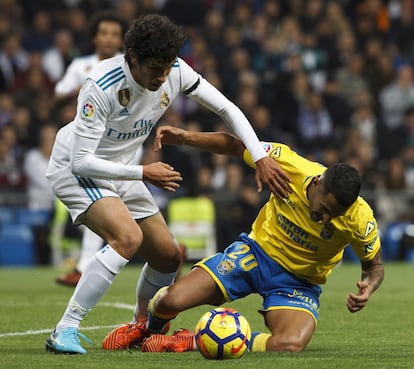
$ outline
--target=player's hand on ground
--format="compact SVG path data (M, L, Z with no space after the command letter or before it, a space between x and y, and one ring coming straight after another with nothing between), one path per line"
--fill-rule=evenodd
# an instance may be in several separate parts
M280 198L287 198L291 190L289 183L290 183L290 179L286 173L282 169L272 158L268 157L264 157L256 162L256 180L258 191L261 192L262 190L263 183L268 187L270 191Z
M180 173L174 170L174 168L168 164L161 162L156 162L143 166L143 179L158 187L159 187L171 192L175 192L181 185L177 182L181 182L183 179Z
M357 294L349 293L346 300L346 305L349 311L352 313L356 312L360 310L365 307L368 301L370 294L370 292L368 286L369 286L367 282L361 281L356 283L359 290Z
M185 143L186 131L182 129L172 126L166 125L164 126L158 127L156 131L156 135L154 141L154 150L159 151L162 147L163 144L172 145L181 145Z

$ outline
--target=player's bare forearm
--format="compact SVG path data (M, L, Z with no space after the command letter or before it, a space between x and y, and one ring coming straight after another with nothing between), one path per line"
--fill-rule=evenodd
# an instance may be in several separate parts
M213 132L209 133L197 132L189 132L189 135L185 143L187 145L199 148L213 153L225 155L242 157L243 151L245 147L241 140L234 136L228 133L222 132Z
M361 262L362 270L362 280L356 283L359 292L355 293L349 293L346 299L346 305L349 311L352 313L359 311L366 306L370 297L375 290L380 286L384 278L384 269L382 264L381 251L379 251L373 260L369 261L365 261Z
M373 260L369 261L361 262L362 274L362 281L368 282L372 294L381 284L384 278L384 268L382 262L381 250L379 250Z
M163 144L170 145L185 145L190 146L214 153L225 155L242 157L244 148L242 141L233 135L223 132L201 132L189 131L170 126L162 126L157 129L154 144L155 150L160 150Z

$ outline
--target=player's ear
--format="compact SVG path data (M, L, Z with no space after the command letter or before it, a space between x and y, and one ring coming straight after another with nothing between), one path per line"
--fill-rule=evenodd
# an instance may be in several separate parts
M312 181L312 183L315 187L317 185L321 182L321 178L318 174L318 176L315 176Z
M130 61L133 65L136 65L138 63L138 59L136 53L130 48L128 48L127 51L128 57Z

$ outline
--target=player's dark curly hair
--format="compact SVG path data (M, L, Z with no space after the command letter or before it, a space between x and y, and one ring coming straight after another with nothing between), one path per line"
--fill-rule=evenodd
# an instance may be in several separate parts
M128 62L130 61L127 51L129 48L135 54L140 63L148 59L154 59L163 63L168 63L173 61L178 55L186 40L181 27L176 25L165 16L150 14L138 18L134 20L125 36L124 40L125 54Z
M358 171L351 166L345 163L339 163L330 167L324 172L322 181L325 194L326 193L332 193L339 204L345 207L351 206L356 200L359 195L361 187L361 180Z
M121 27L121 37L125 37L124 36L128 29L128 25L124 19L118 16L112 11L103 11L96 13L91 20L89 28L89 35L91 40L97 35L98 29L101 22L111 22L118 23Z

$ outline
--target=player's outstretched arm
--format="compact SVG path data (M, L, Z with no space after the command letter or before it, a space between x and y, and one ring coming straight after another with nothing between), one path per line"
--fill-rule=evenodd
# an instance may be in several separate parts
M235 136L231 134L223 132L203 132L187 131L179 128L166 125L157 128L154 144L155 151L160 150L163 144L172 145L186 145L191 146L211 152L219 154L236 156L242 158L245 146L241 140ZM289 183L290 179L277 163L271 157L264 157L256 162L256 180L259 193L262 189L263 183L274 193L281 197L287 197L290 190Z
M186 145L205 150L210 152L224 155L235 156L242 158L245 147L241 140L235 136L224 132L201 132L182 130L184 129L166 125L157 128L154 143L154 150L157 151L161 149L163 144L168 145Z
M375 290L380 286L384 278L384 269L382 263L381 249L379 250L373 260L369 261L361 261L362 273L362 281L357 282L358 292L357 294L349 293L346 300L346 305L349 311L352 313L359 311L366 306L370 297Z

